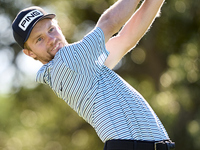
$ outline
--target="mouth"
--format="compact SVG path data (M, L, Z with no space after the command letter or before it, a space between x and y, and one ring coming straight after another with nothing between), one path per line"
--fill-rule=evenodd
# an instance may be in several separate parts
M58 42L53 48L51 51L57 51L61 48L59 48L60 44Z

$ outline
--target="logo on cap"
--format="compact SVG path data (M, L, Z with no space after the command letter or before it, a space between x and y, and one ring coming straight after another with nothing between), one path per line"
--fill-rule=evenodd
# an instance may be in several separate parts
M27 28L35 18L40 17L38 16L43 16L43 13L38 10L34 10L30 12L23 17L19 24L19 26L24 32Z

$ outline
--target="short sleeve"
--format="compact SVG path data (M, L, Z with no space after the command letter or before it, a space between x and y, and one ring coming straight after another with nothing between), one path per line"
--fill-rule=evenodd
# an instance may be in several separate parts
M88 34L80 41L69 46L68 46L64 49L62 49L63 53L63 54L60 53L66 63L67 66L71 69L81 74L85 74L92 75L99 71L104 64L105 61L109 53L106 49L105 44L105 40L103 31L98 27L97 27Z

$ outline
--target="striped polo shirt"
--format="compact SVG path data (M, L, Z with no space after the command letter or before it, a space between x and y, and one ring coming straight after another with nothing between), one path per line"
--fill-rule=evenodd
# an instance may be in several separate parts
M168 135L160 120L146 101L139 93L124 80L113 71L104 65L105 60L109 54L105 47L104 33L101 29L97 27L84 37L81 41L65 46L57 52L53 60L43 66L38 72L36 78L37 82L49 85L59 98L61 98L84 119L94 128L100 138L104 142L113 139L124 139L139 140L156 141L169 139Z

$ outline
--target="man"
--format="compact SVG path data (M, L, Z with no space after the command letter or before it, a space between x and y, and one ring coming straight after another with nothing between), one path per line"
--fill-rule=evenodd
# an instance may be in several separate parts
M65 100L67 104L71 107L94 128L102 141L105 142L104 150L144 150L169 150L173 145L168 136L162 124L145 99L133 88L115 73L111 70L129 50L133 48L145 33L154 20L165 0L145 0L138 10L134 12L140 0L119 0L102 14L94 29L80 41L70 44L66 41L58 25L54 19L55 14L46 14L40 7L30 7L21 11L17 16L13 22L13 34L18 44L22 47L25 54L35 59L40 61L44 64L37 74L36 81L50 86L57 95L59 97ZM124 26L117 36L112 37L123 25Z

